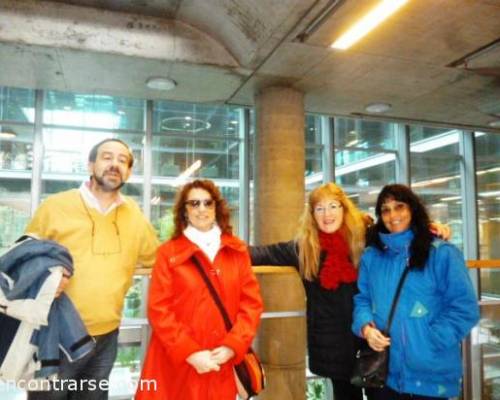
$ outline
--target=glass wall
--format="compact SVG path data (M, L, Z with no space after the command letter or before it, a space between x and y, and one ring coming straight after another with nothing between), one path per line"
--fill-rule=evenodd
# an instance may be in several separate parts
M346 192L354 203L364 210L374 214L374 205L378 194L383 186L388 183L394 183L396 179L396 137L398 125L393 123L374 121L359 120L346 118L336 118L334 128L335 164L335 175L336 181Z
M34 118L34 92L31 90L0 87L0 255L22 234L30 216L31 202L31 189L33 158Z
M24 89L0 88L0 251L5 250L23 231L29 219L32 201L60 191L75 188L88 179L87 156L92 145L106 137L118 137L131 145L136 160L133 176L123 190L141 205L157 230L161 240L167 240L172 230L172 206L178 187L188 180L197 177L214 179L231 206L233 231L251 230L250 223L242 213L242 186L252 181L252 170L243 171L244 157L251 152L253 132L255 127L253 110L245 111L240 107L158 101L47 91L37 98L42 107L35 107L35 92ZM463 221L462 174L464 159L460 145L462 131L413 125L409 126L387 122L305 115L305 188L309 191L323 182L326 168L333 168L336 180L360 208L372 213L376 197L383 185L397 181L401 162L400 151L410 151L409 167L412 188L425 200L434 219L450 224L453 232L452 241L463 249L463 231L474 228L469 221ZM500 259L500 163L499 158L500 134L475 132L475 164L477 183L477 202L480 254L483 259ZM500 361L498 343L498 318L495 307L485 306L480 330L483 388L483 394L500 392ZM145 325L145 278L137 277L127 296L123 317L129 329L124 337ZM136 379L144 341L135 337L121 346L114 379ZM500 274L493 269L481 272L481 292L484 299L496 299L500 293ZM326 146L333 142L335 151L330 165L324 165ZM42 181L33 183L33 171L40 165ZM43 154L34 159L35 143L43 143ZM408 150L399 148L402 138L409 138ZM250 211L253 193L248 194ZM248 181L242 179L247 171Z
M153 113L152 166L152 197L151 220L157 228L161 240L165 240L172 229L172 208L177 188L193 177L210 179L215 181L231 208L231 222L234 232L239 232L239 200L240 154L241 138L240 131L243 127L241 108L210 105L198 105L187 103L155 102Z
M305 118L305 143L306 147L305 152L305 177L306 193L318 186L322 184L323 176L323 153L324 149L323 142L323 133L320 116L308 114Z
M410 154L411 176L411 186L425 202L430 213L432 219L449 224L452 229L452 236L451 241L463 250L463 223L461 189L461 167L462 159L459 149L459 130L434 128L419 126L410 126Z
M476 170L478 197L477 195L479 224L480 250L480 255L482 259L500 259L500 155L500 134L477 132L475 136Z

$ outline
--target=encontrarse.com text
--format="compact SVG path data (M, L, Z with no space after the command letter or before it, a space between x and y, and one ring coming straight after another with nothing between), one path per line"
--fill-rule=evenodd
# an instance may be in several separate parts
M83 379L79 380L73 379L63 379L51 381L43 380L21 380L23 379L15 381L1 381L0 387L0 391L6 391L12 389L17 389L31 391L44 391L48 390L61 391L94 391L98 390L109 391L109 380ZM142 379L136 382L126 382L127 391L134 392L138 389L142 391L157 391L157 384L156 380ZM113 386L123 386L114 384Z

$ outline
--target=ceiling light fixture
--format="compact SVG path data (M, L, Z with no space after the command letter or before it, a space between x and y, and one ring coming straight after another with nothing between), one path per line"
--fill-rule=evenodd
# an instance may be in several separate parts
M339 37L336 41L331 44L332 49L346 50L366 35L405 4L409 0L382 0L379 4L352 26L349 30Z
M0 138L5 139L12 139L16 137L17 135L14 131L9 128L4 128L3 130L1 126L0 129Z
M370 113L383 113L388 111L392 109L392 105L388 103L370 103L372 104L368 104L365 108L366 111Z
M177 85L177 83L173 80L169 78L163 77L151 77L146 80L146 86L151 89L163 91L168 91L174 89Z
M500 128L500 120L493 120L488 123L489 126L495 128Z

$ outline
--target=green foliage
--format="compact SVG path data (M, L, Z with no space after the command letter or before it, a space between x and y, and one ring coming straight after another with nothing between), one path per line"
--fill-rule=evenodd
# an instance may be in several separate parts
M140 360L140 348L136 346L129 347L119 347L115 365L121 367L128 367L134 370L138 367Z
M307 389L306 396L307 400L326 400L326 385L324 379L318 378L320 379L307 379Z

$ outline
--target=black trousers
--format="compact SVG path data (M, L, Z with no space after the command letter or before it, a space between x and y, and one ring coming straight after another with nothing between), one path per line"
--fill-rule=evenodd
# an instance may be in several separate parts
M369 400L444 400L447 398L439 397L435 397L418 395L414 394L404 393L399 393L393 390L386 386L381 389L367 389L367 396Z
M363 398L362 391L363 390L353 385L347 380L336 379L330 378L332 382L334 394L334 400L362 400Z

